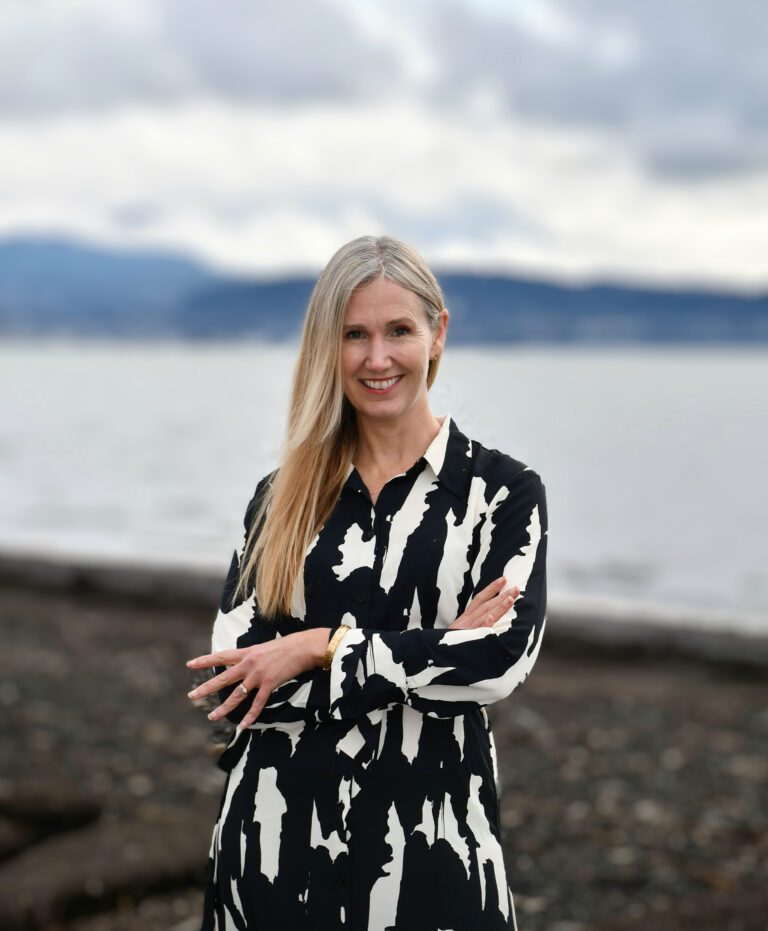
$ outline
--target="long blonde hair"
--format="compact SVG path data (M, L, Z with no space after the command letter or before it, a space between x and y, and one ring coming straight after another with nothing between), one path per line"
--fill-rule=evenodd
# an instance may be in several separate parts
M302 338L293 376L287 431L280 453L280 464L255 507L246 540L238 581L232 596L232 601L247 590L254 590L260 613L268 618L291 613L296 582L300 580L307 548L331 513L345 481L357 441L357 413L344 395L340 351L346 308L354 289L384 277L410 290L421 299L430 331L435 332L444 300L440 285L422 257L411 246L387 236L361 236L342 246L329 260L312 290L304 322ZM428 362L427 389L433 385L439 365L439 357Z

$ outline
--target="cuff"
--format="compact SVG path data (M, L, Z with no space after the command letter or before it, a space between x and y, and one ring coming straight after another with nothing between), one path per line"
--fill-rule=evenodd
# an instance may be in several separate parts
M330 707L332 717L337 719L366 713L374 708L397 702L405 702L408 694L407 679L403 665L395 660L392 651L379 634L360 628L353 628L347 631L335 651L330 667Z

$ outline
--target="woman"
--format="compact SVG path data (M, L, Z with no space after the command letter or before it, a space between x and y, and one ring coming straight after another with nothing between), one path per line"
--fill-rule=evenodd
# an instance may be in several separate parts
M196 700L217 692L222 704L212 715L239 725L219 764L229 773L210 847L202 930L247 929L410 931L517 928L501 847L496 754L485 706L505 697L526 678L536 660L545 624L547 504L540 476L520 461L465 437L451 416L434 417L427 398L444 348L448 318L438 283L418 253L397 239L363 236L340 248L320 275L310 299L292 389L288 429L279 467L260 480L245 514L245 537L234 556L213 628L212 653L189 662L194 669L212 667L216 675L189 695Z

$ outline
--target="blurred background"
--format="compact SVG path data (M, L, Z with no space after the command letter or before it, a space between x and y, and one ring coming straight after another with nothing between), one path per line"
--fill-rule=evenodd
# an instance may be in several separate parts
M521 928L571 931L636 928L765 929L767 840L768 472L768 32L764 8L750 0L667 4L563 0L285 0L281 3L190 0L6 0L0 13L0 698L5 713L0 796L0 928L195 930L206 851L223 782L203 714L188 705L185 659L206 651L218 596L255 482L276 465L301 323L314 280L338 246L361 234L388 234L413 244L436 271L450 314L447 348L431 398L435 414L450 413L465 433L532 465L544 478L549 504L549 645L525 689L494 711L502 765L507 864Z

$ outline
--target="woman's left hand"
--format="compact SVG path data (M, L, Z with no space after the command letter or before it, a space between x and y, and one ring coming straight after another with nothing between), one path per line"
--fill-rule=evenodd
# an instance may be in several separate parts
M240 683L250 692L254 689L258 690L250 709L240 723L239 727L247 727L257 719L274 689L305 671L321 665L327 645L330 628L311 628L248 647L226 650L197 657L186 662L189 668L196 669L223 665L229 668L187 694L190 699L196 701L229 685ZM229 713L248 697L238 686L221 705L208 715L209 719L216 720Z

